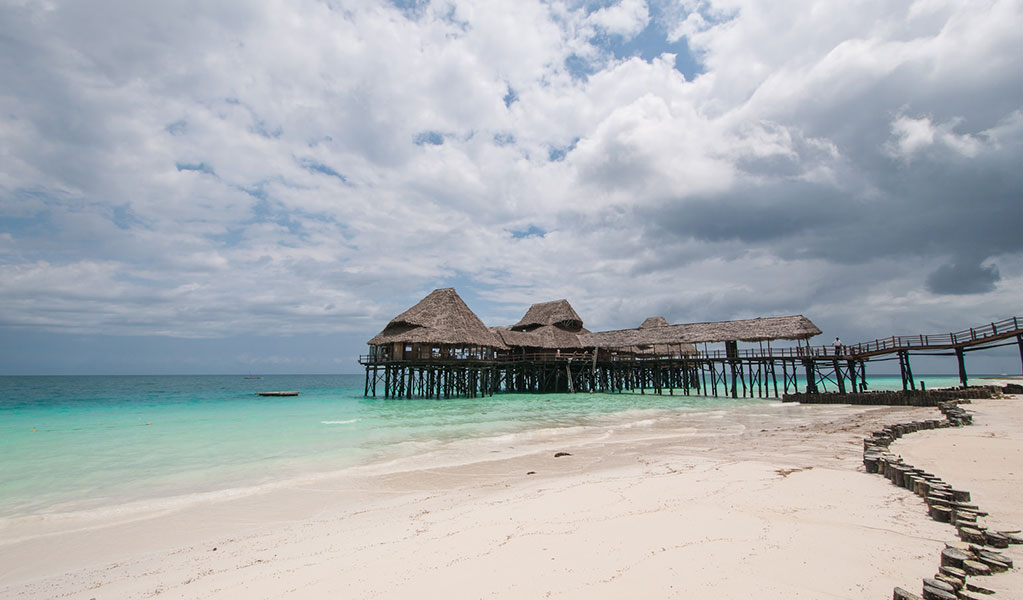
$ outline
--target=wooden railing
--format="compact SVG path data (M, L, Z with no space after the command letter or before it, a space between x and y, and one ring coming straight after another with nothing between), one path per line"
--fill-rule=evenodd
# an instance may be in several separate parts
M872 354L917 349L944 349L1007 338L1021 333L1021 320L1018 316L985 325L947 334L926 334L911 336L894 336L846 346L845 351L851 355Z

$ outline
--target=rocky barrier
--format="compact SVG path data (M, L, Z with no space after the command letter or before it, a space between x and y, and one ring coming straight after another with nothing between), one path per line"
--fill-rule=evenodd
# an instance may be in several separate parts
M994 592L971 582L968 578L1002 572L1014 568L1012 558L996 550L1014 544L1023 544L1023 536L1020 531L993 531L977 520L989 515L972 502L969 491L954 488L937 476L908 464L889 451L890 444L904 435L923 430L972 425L972 414L959 406L962 400L949 400L937 405L944 418L893 425L872 433L870 437L864 439L863 462L867 472L883 475L894 484L907 489L924 498L930 516L935 520L949 524L955 528L960 541L946 544L946 548L941 552L938 572L931 578L923 578L921 596L897 586L893 592L893 600L976 600L990 597Z
M971 386L966 387L929 390L891 391L876 391L845 393L834 392L785 394L782 398L782 402L796 402L804 404L838 404L937 407L941 403L964 399L982 399L1002 396L1002 388L995 386Z

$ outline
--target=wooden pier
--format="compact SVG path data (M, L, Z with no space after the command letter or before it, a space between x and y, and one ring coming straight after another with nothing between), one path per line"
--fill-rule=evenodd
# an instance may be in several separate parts
M917 390L910 359L914 354L956 356L961 384L967 385L966 353L1016 343L1023 364L1023 324L1018 316L953 333L890 337L836 348L809 345L808 339L822 332L802 315L707 323L672 325L660 317L648 318L640 328L593 333L582 328L582 321L565 299L533 305L520 322L513 326L486 328L451 288L435 291L418 304L392 320L384 330L369 342L372 352L359 358L366 371L365 396L392 398L426 398L483 397L501 393L623 393L720 396L736 398L778 398L791 393L814 394L826 390L841 394L866 392L866 363L898 359L904 390ZM795 340L796 346L771 348L771 340ZM756 347L738 348L738 342L757 343ZM725 349L710 349L708 343L723 343Z
M830 384L839 393L865 390L865 361L850 357L808 356L795 352L775 351L770 354L750 354L738 357L709 356L651 358L595 361L593 351L560 356L545 355L508 360L477 361L413 360L379 361L368 355L359 358L366 369L365 396L393 398L426 398L481 397L501 393L614 393L631 392L646 394L729 396L735 398L771 398L802 391L812 394Z

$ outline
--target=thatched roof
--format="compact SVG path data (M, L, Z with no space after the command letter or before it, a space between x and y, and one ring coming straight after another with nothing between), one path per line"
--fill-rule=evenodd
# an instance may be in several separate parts
M645 329L653 327L663 327L669 325L668 321L663 317L649 317L641 324L640 328Z
M552 301L533 304L522 319L511 328L515 330L526 330L547 325L553 325L568 330L578 330L582 328L583 321L566 299Z
M645 345L733 341L734 340L751 342L782 339L791 340L807 339L820 334L821 330L802 314L793 316L769 317L743 320L672 325L601 332L580 336L580 341L584 347L608 347L613 348Z
M544 325L527 331L518 331L511 329L511 326L494 327L490 329L499 336L506 346L547 349L582 349L578 335L591 333L582 327L577 331L569 331L553 325Z
M453 288L435 290L414 306L391 320L383 331L369 341L368 345L381 345L393 342L505 348L500 337L491 332L475 314L466 305Z

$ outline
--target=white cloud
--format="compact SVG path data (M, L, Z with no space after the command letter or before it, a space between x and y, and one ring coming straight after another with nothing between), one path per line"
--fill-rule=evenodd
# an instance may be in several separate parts
M511 320L531 301L568 296L596 326L630 326L658 311L679 320L816 311L839 323L879 292L899 307L892 315L937 310L926 277L950 264L996 264L1002 278L986 297L990 311L1013 310L1006 298L1021 291L1019 238L998 229L1020 220L1018 155L1023 147L1023 79L1018 64L1023 8L1015 1L885 3L689 1L671 5L625 0L587 12L592 3L464 0L429 1L407 14L383 0L356 0L334 10L327 2L206 3L195 7L59 2L0 7L0 220L0 322L65 330L205 337L252 332L372 331L435 285L473 286L491 316ZM687 82L669 56L616 59L593 42L595 35L636 36L652 19L694 50L704 72ZM582 77L565 63L573 56L585 58L593 71ZM956 296L954 307L980 311L978 299ZM987 232L961 226L969 217L986 223ZM540 235L515 237L533 226Z
M619 35L629 39L642 31L650 21L649 9L645 0L621 0L621 1L593 12L587 19L588 23L609 34Z

